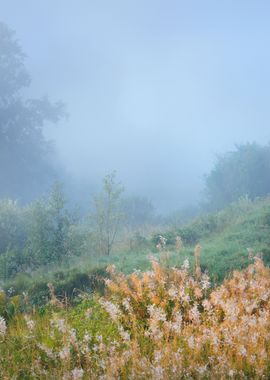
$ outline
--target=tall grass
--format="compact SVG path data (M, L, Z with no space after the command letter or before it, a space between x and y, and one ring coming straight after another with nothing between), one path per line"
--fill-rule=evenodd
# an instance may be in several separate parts
M0 379L184 379L223 379L270 378L270 271L258 256L244 271L236 271L218 287L213 287L207 274L202 272L199 265L200 255L200 247L195 248L195 267L191 270L189 261L185 260L182 267L170 267L162 265L152 256L151 261L151 269L144 272L136 271L127 275L116 270L113 264L107 268L111 278L106 281L106 291L104 297L96 296L90 299L86 294L81 304L72 309L65 305L55 301L44 309L16 317L7 325L4 319L0 319Z

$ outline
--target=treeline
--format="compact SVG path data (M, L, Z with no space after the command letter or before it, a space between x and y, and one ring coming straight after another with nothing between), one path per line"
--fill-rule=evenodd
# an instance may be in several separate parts
M49 195L25 206L20 206L16 201L9 199L0 199L0 274L2 281L10 278L20 272L29 273L40 267L62 262L78 256L87 255L109 255L117 239L134 233L147 224L153 224L157 222L152 204L147 199L138 197L124 197L122 185L116 181L115 173L105 176L102 191L93 198L92 204L89 200L89 210L82 216L78 210L72 210L67 203L61 184L55 183Z
M213 210L224 208L229 204L236 201L241 197L245 197L253 200L259 197L264 197L270 194L270 145L260 145L256 143L249 143L236 146L235 150L226 153L217 157L216 162L211 172L205 178L204 206L206 209Z

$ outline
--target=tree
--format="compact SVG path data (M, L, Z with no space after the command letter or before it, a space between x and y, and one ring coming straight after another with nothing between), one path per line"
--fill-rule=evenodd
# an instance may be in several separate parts
M237 201L241 196L246 196L252 200L258 197L267 196L270 192L270 145L262 146L255 143L237 146L235 151L231 152L219 157L214 168L206 178L206 193L208 205L211 209L219 209L232 202Z
M30 77L24 66L24 62L25 56L12 31L4 24L0 22L0 180L1 184L0 191L0 196L18 198L27 201L46 189L56 176L54 168L54 162L50 157L53 153L52 145L45 138L43 133L44 127L47 122L56 123L63 115L63 107L61 103L51 104L47 98L37 99L25 99L22 95L23 90L30 85Z
M109 255L111 251L115 241L118 231L119 231L120 223L123 218L123 214L121 204L121 195L123 191L123 186L116 181L116 173L114 172L105 177L103 181L103 189L101 193L94 198L94 207L95 211L93 216L96 229L96 235L99 252L105 254Z
M71 253L70 231L73 221L73 217L72 216L65 207L66 202L61 184L60 185L57 181L52 188L48 198L41 199L35 202L30 206L27 221L27 233L28 239L25 250L25 254L32 268L36 268L40 265L47 264L53 262L58 262L69 257Z

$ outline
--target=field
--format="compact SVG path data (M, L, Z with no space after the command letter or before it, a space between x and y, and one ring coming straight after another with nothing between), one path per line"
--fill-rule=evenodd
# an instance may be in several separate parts
M270 199L264 199L253 202L243 200L216 214L202 216L179 228L166 227L162 231L157 229L146 237L135 235L130 248L130 240L119 242L110 256L92 257L81 257L43 275L38 270L30 276L19 275L6 284L0 296L0 379L224 379L269 378L270 374L270 290L270 272L268 268L270 247Z

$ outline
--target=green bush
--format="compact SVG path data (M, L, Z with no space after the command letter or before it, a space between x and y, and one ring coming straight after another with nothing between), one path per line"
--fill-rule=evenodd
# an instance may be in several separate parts
M98 268L88 272L80 272L77 270L55 272L52 277L37 279L39 278L31 278L24 274L17 275L14 280L10 281L5 285L4 289L6 293L14 296L17 295L22 295L24 292L27 296L26 298L31 306L42 306L47 304L50 299L50 293L48 283L52 283L56 297L62 300L66 299L68 303L74 303L78 300L78 295L82 292L92 293L97 292L102 294L104 290L104 279L109 276L104 268Z
M231 203L236 201L241 197L246 197L253 200L259 197L264 197L270 193L270 145L263 146L254 143L240 145L233 151L218 157L215 167L206 178L205 194L208 200L207 208L211 210L216 209L220 209Z
M21 249L24 247L27 237L25 222L25 209L19 207L16 201L8 199L0 200L0 256L9 250L16 249Z

